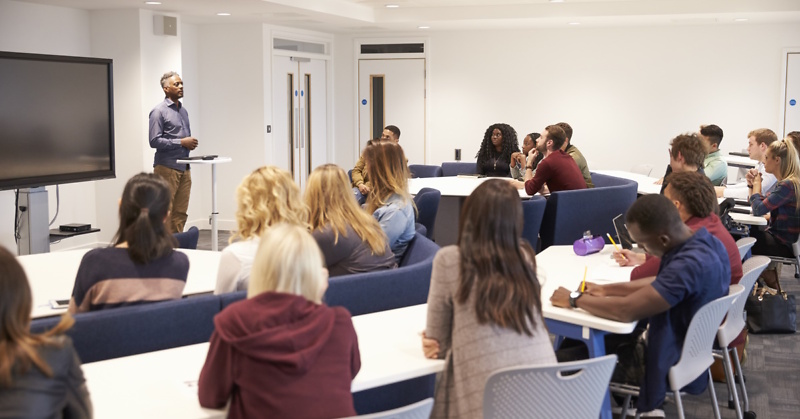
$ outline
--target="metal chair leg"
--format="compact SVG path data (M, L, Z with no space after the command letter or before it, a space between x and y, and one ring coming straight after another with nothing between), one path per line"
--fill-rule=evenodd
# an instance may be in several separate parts
M719 408L717 401L716 394L714 386L713 379L710 373L708 373L709 389L709 393L712 400L712 406L714 413L714 417L717 419L721 419ZM683 419L683 408L681 404L679 404L679 410L680 418ZM680 393L676 392L676 395Z
M743 405L743 411L749 411L749 401L748 396L745 385L744 374L741 367L738 355L738 351L735 347L731 349L733 356L733 360L736 371L738 375L739 388L741 389Z
M731 365L730 357L729 352L726 347L723 351L723 365L727 382L730 390L731 389L729 396L733 396L734 407L736 414L737 419L742 419L742 410L739 401L738 394L736 388L735 381ZM714 401L716 406L716 399L715 401Z

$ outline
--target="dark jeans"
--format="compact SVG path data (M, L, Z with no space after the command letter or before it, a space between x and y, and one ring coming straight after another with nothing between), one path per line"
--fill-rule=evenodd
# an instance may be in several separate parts
M756 242L752 248L752 254L757 255L774 256L778 257L795 258L792 248L782 243L778 240L768 231L755 228L751 228L750 232L750 236L756 238Z

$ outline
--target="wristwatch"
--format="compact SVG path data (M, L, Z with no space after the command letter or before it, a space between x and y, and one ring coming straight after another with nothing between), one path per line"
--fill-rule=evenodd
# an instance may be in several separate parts
M570 293L569 298L569 303L570 307L575 308L577 308L577 301L583 294L582 292L578 291L574 291Z

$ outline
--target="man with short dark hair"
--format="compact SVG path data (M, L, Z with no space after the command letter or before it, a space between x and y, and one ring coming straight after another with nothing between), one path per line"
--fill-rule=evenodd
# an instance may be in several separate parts
M701 125L699 135L706 145L708 152L703 164L703 170L705 174L711 181L714 186L721 186L727 177L728 166L726 161L723 160L719 149L723 136L723 131L719 126L711 124L712 125Z
M182 232L186 222L191 186L191 172L188 164L178 164L177 160L187 158L190 150L194 150L198 145L198 140L192 136L187 112L179 100L183 97L183 81L176 72L167 72L161 78L160 83L165 95L165 99L153 108L149 115L149 143L151 147L156 149L153 166L155 173L166 180L169 185L172 196L170 208L170 219L165 223L172 233Z
M362 154L356 164L351 173L351 181L357 201L361 204L365 202L367 196L371 190L371 184L367 174L365 171L365 161ZM387 125L382 132L380 139L385 140L391 140L398 144L401 132L399 128L393 125Z
M572 127L566 122L559 122L557 125L563 129L567 138L562 148L562 149L574 159L581 172L585 182L588 188L594 188L587 162L585 158L579 150L572 143L571 138L572 140L573 131Z
M527 157L524 177L524 182L512 179L508 180L519 189L524 188L529 195L542 194L564 190L585 189L586 185L580 170L574 160L561 149L566 140L566 135L562 128L556 125L550 125L543 130L541 135L537 141L536 150ZM535 174L533 172L532 163L540 153L545 156L538 165Z
M651 255L662 258L658 276L637 281L599 285L587 282L585 292L572 292L560 286L552 295L551 302L555 307L580 308L596 316L624 322L648 319L649 324L645 354L645 367L636 410L642 413L660 408L665 398L668 371L679 359L690 321L700 308L706 304L728 293L731 272L726 251L722 244L703 227L694 233L682 220L677 208L664 195L647 195L640 198L631 206L626 215L626 223L633 239ZM707 386L707 376L703 374L682 390L692 394L700 394ZM621 364L632 360L620 358Z

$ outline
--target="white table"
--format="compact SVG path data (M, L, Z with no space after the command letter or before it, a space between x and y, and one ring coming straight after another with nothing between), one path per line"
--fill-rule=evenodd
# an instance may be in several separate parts
M441 247L457 243L459 219L462 206L465 200L479 185L488 180L495 179L510 180L510 178L480 178L469 176L454 176L448 177L414 178L409 180L409 192L415 196L421 189L426 187L440 190L441 197L434 227L434 239ZM518 190L521 199L528 199L532 197L523 189Z
M730 166L748 169L756 167L759 162L748 157L731 155L728 155L722 155L721 158Z
M92 399L96 418L225 418L225 410L205 409L199 406L197 394L197 381L208 351L208 343L193 345L82 365ZM353 317L353 322L358 338L362 367L351 386L352 391L356 392L438 372L444 368L444 360L429 360L423 355L419 333L424 330L427 311L425 304Z
M71 297L77 272L83 255L91 249L80 249L65 251L20 256L16 257L25 271L32 290L33 298L32 318L38 318L62 314L66 309L53 309L50 305L50 300L67 300ZM221 253L205 250L175 249L184 253L189 257L190 265L184 295L189 295L213 292Z
M654 184L661 178L655 178L632 172L617 170L594 170L595 173L632 180L638 183L637 193L641 195L654 194L660 194L661 184Z
M211 218L212 234L212 251L218 251L218 231L217 220L218 216L217 207L217 180L216 169L218 164L231 162L233 160L229 157L217 157L210 160L177 160L177 163L188 164L211 165L212 171L212 210L210 220Z

